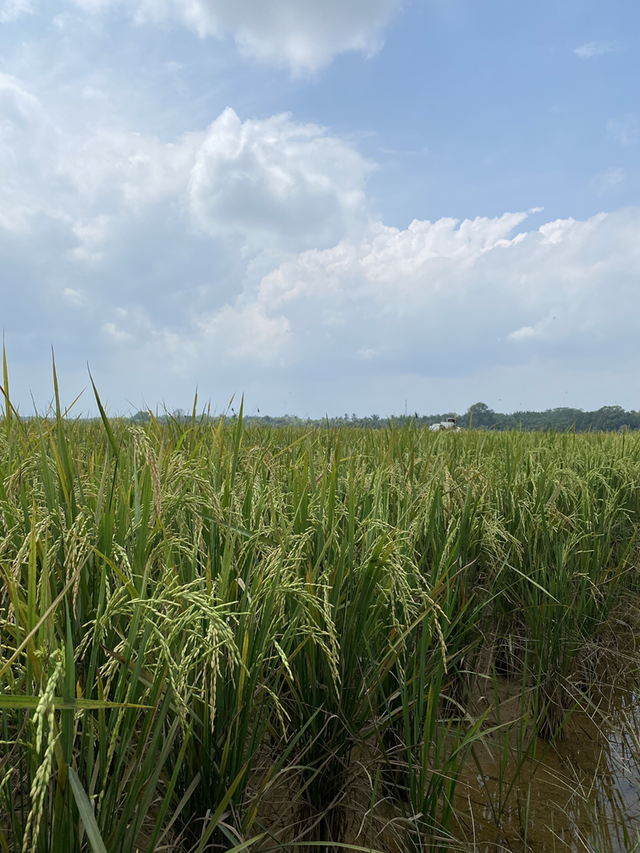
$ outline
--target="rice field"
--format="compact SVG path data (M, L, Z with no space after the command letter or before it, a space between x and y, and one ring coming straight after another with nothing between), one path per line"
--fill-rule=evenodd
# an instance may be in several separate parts
M74 420L56 406L48 417L20 419L7 398L0 424L0 848L4 851L131 853L135 851L261 851L630 850L634 848L638 739L635 706L640 498L640 437L631 434L437 433L408 424L383 430L263 428L207 418L136 425L116 419ZM587 781L610 778L607 767L567 772L571 744L584 731L624 758L629 809L604 808ZM563 807L569 829L540 836L549 808L545 795Z

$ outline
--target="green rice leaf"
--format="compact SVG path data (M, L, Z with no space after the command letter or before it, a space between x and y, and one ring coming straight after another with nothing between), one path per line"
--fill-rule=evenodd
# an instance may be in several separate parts
M88 797L75 770L69 766L68 772L72 790L80 816L82 822L91 846L93 853L107 853L107 851L98 826Z

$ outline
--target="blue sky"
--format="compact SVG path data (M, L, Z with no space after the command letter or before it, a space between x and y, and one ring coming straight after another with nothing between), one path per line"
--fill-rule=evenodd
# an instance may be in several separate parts
M196 385L200 399L223 411L232 395L245 393L248 411L305 415L391 413L463 410L479 399L500 411L568 405L591 409L610 403L640 409L640 203L640 60L640 6L631 2L542 2L531 4L466 0L47 0L0 1L0 186L1 316L9 358L12 396L25 412L50 400L52 344L65 397L70 401L88 385L87 362L113 413L148 406L189 407ZM87 390L78 406L92 408Z

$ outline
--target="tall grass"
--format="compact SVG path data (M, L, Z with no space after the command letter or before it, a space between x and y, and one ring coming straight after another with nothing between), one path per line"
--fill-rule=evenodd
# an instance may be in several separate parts
M5 365L5 411L0 430L0 713L0 848L5 851L99 851L239 849L344 849L344 845L446 849L453 842L455 786L465 763L490 723L474 701L496 674L520 680L533 698L521 714L545 738L557 737L569 712L596 684L611 644L612 626L638 588L636 536L640 505L640 443L629 435L437 434L407 426L380 431L245 428L241 414L232 423L193 416L189 423L151 421L143 427L115 420L74 421L60 408L56 381L54 409L46 416L22 420L11 406Z

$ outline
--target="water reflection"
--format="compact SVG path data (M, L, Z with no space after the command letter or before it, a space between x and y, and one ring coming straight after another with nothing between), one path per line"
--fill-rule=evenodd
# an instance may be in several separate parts
M459 815L456 835L482 853L494 853L499 849L545 853L587 853L622 853L635 849L640 827L640 767L639 712L636 692L623 688L600 698L588 713L575 711L566 725L563 738L550 746L542 740L526 743L526 734L518 730L515 713L509 731L509 748L505 749L504 735L494 735L475 754L483 775L472 761L468 762L458 787L456 804ZM505 709L512 702L518 706L517 685L501 685Z

